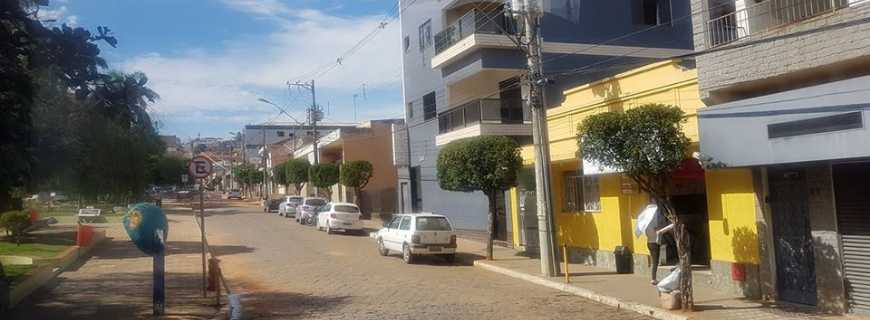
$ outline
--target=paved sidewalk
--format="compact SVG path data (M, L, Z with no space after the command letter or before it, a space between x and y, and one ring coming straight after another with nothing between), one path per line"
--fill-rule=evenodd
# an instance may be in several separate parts
M775 304L750 300L722 292L708 286L695 284L694 291L696 312L684 313L678 311L668 311L660 308L656 289L649 284L647 277L635 274L617 274L611 270L578 264L569 264L570 284L566 284L563 276L549 278L540 275L540 260L518 255L514 249L496 247L493 261L479 260L474 261L475 266L491 271L588 298L595 301L662 319L770 320L781 319L864 319L856 316L838 316L819 314L795 306ZM483 244L466 241L460 244L460 250L479 256L484 249Z
M94 250L91 257L76 264L13 310L10 319L132 319L153 318L151 298L152 284L152 258L143 254L131 242L120 224L100 224L100 228L105 228L109 242ZM199 233L190 211L165 209L169 220L169 233L166 263L166 319L211 319L224 317L212 306L215 298L203 299L201 293L201 263Z

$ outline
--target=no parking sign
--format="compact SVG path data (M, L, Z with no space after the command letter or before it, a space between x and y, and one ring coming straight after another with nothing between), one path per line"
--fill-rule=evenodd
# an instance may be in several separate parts
M188 170L191 177L198 179L202 179L208 177L212 172L213 167L211 162L208 158L201 156L197 156L190 161L188 165Z

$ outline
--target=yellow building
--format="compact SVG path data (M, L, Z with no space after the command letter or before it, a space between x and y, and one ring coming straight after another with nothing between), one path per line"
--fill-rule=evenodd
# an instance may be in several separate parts
M587 116L610 111L622 111L652 103L678 106L686 113L684 132L691 139L693 152L698 150L697 109L705 107L699 97L697 72L691 65L673 60L651 64L565 91L563 104L547 111L551 154L551 179L558 246L567 246L570 260L611 268L615 266L613 250L618 246L628 247L634 254L634 272L649 272L647 241L644 236L635 237L634 230L637 215L650 199L630 180L618 173L596 172L596 168L582 168L577 139L577 127ZM680 214L685 216L693 241L693 263L702 266L697 277L735 290L748 296L756 296L758 291L757 277L759 260L756 221L757 204L751 171L743 169L703 171L698 162L687 155L688 160L675 176L673 200ZM532 146L525 146L522 151L526 174L520 174L520 185L511 191L512 222L515 247L535 246L536 238L533 179L528 179L534 159ZM675 261L675 251L672 246L664 251Z

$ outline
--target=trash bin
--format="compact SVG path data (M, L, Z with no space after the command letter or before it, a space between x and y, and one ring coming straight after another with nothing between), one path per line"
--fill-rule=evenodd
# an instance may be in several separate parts
M624 246L616 246L614 250L615 261L616 267L616 272L620 274L625 274L632 273L633 261L632 254L628 248Z
M92 226L79 224L78 226L77 239L76 244L82 247L90 245L93 239L94 229Z

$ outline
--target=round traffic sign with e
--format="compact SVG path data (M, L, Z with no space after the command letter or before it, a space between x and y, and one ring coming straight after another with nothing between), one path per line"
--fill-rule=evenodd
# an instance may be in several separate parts
M189 164L188 168L190 175L195 178L204 178L210 175L212 171L212 164L210 160L204 157L198 156L192 159Z

